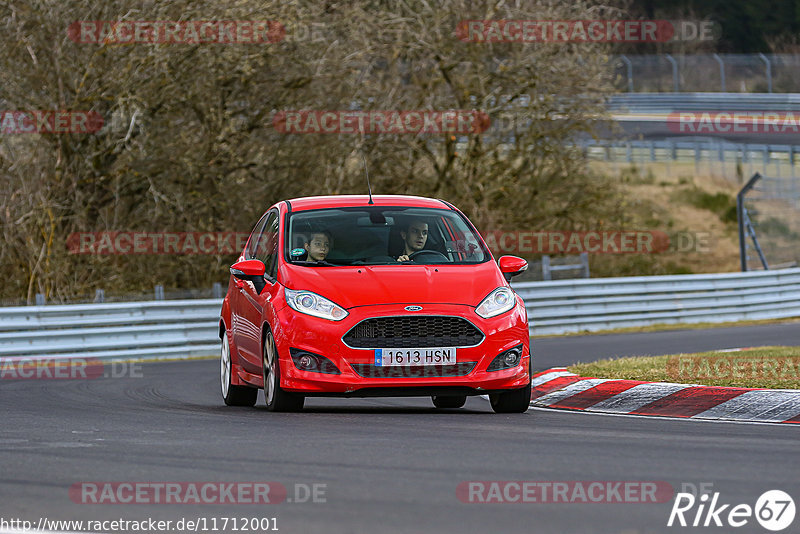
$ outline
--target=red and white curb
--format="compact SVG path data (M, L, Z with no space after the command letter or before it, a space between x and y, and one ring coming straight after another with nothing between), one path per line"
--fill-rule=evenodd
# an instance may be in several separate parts
M532 395L531 406L602 413L675 417L696 419L788 423L800 423L800 390L779 390L693 385L672 383L581 377L562 368L553 368L534 375L532 381Z

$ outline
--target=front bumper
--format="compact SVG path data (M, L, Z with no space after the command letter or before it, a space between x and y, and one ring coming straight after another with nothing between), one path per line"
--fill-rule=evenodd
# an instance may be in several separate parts
M417 396L437 394L466 395L490 393L526 387L530 380L529 332L524 307L519 303L514 309L497 317L484 319L476 314L473 307L448 304L426 304L421 312L404 311L404 305L363 306L350 309L348 317L338 323L298 313L286 306L277 313L277 328L273 328L281 365L281 388L309 396ZM341 338L354 326L366 318L415 315L441 315L461 317L471 322L484 334L484 339L477 346L457 348L457 366L375 367L374 348L362 349L348 347ZM308 351L329 358L342 373L337 375L298 370L290 356L290 348ZM509 369L487 372L487 368L495 356L520 344L524 347L519 365Z

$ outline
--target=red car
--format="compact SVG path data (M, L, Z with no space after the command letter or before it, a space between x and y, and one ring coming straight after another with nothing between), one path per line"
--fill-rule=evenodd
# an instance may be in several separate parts
M531 394L531 363L527 317L522 299L510 288L509 279L528 268L524 259L506 255L497 264L476 229L458 209L445 201L411 196L353 196L312 197L281 201L269 209L257 223L239 259L230 269L232 274L220 317L222 395L227 405L254 406L259 389L264 389L267 408L273 411L301 411L306 396L370 397L375 396L430 396L437 408L460 408L469 395L488 394L495 412L526 412Z

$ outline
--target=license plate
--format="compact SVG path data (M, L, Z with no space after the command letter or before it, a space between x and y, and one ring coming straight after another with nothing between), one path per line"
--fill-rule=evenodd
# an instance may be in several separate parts
M393 349L375 349L375 366L407 366L430 365L451 365L457 363L456 352L456 347L447 347L443 348L415 348Z

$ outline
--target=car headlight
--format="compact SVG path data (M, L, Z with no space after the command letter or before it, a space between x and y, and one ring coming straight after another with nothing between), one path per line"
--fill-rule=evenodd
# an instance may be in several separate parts
M312 292L303 290L297 291L284 288L285 294L285 298L289 306L296 311L310 315L334 321L340 321L349 315L348 312L338 305L323 297Z
M513 291L507 287L499 287L491 293L480 303L476 309L476 313L483 318L490 318L506 312L514 308L516 304L515 296Z

